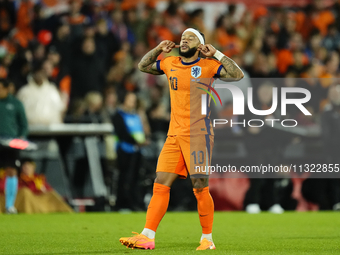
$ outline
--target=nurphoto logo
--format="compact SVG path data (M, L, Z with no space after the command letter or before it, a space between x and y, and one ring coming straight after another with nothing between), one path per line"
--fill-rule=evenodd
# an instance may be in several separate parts
M207 106L208 94L215 104L217 104L212 92L216 95L221 105L222 105L221 98L215 89L227 89L231 92L233 100L233 115L245 115L245 103L252 114L259 116L267 116L272 114L278 109L278 87L272 87L272 104L270 108L265 110L256 109L254 106L253 93L253 88L248 86L247 93L247 101L245 101L245 96L240 88L231 84L217 84L213 87L199 81L198 83L207 87L207 89L200 87L196 87L206 92L207 93L201 95L201 115L207 115ZM282 117L287 115L287 105L294 105L305 115L312 115L303 104L307 103L311 99L311 95L310 91L304 88L292 87L281 87L281 103L280 108ZM294 127L298 125L297 120L293 119L284 119L284 120L268 118L264 120L258 119L244 120L240 122L234 122L233 124L231 119L230 124L246 126L246 124L251 127L260 127L267 123L273 127L275 122L281 122L282 127ZM212 119L213 126L230 123L227 119ZM289 94L298 94L303 95L299 98L289 98ZM292 124L288 126L287 122L291 122Z

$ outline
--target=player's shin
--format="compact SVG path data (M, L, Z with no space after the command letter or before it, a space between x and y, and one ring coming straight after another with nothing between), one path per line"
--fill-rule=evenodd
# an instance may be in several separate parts
M155 233L159 224L166 212L168 207L170 195L170 187L158 183L154 183L153 191L153 195L149 204L146 217L146 222L145 227L142 233L144 235L152 239L155 237Z
M205 238L210 241L212 241L212 231L214 212L214 203L209 191L209 187L206 187L202 189L193 189L194 191L195 196L197 200L197 205L199 216L200 221L202 228L202 236L201 241L204 237Z

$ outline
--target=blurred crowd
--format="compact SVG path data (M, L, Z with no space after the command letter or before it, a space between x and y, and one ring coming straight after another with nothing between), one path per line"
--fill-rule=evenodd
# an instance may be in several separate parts
M28 124L48 125L54 123L113 123L120 143L116 152L109 148L106 155L118 153L118 164L127 169L122 177L127 185L118 188L122 208L137 206L133 200L129 205L129 197L123 198L124 194L139 193L134 188L140 166L140 148L154 141L155 146L152 158L159 153L167 132L170 113L168 85L166 76L156 76L140 72L136 66L144 54L164 40L169 40L179 43L182 32L188 27L196 28L205 34L206 41L237 62L248 78L286 78L279 86L304 87L311 92L312 98L306 105L312 116L302 116L296 109L288 110L290 117L298 119L301 125L313 125L323 118L327 119L324 129L328 128L330 136L337 139L327 138L334 148L339 136L337 129L340 125L332 113L321 116L324 111L339 112L340 92L336 79L340 77L339 63L340 43L340 1L335 0L327 7L324 0L313 0L304 7L280 7L258 6L250 8L241 4L225 4L225 10L216 15L203 8L187 9L185 0L169 0L162 11L157 7L159 2L155 0L87 0L0 0L0 80L8 85L9 92L21 101L26 113ZM257 109L270 109L272 100L271 96L272 84L258 84L249 80L239 84L242 89L252 86L256 90L254 101ZM206 15L216 17L213 30L204 23ZM228 115L230 106L226 97L224 107L220 113ZM259 131L250 128L245 134L256 135ZM178 51L174 50L169 54L178 55ZM332 155L332 161L336 161L337 155ZM127 181L127 175L136 177Z

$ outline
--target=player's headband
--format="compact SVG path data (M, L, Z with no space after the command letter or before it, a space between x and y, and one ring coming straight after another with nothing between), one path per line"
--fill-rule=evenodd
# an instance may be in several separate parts
M186 32L191 32L195 34L198 38L200 42L200 43L204 45L205 43L203 37L200 33L200 32L195 29L191 28L189 28L185 30L182 34L182 35Z

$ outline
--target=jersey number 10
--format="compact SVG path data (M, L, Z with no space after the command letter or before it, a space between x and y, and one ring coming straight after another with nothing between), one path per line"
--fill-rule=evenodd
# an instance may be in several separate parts
M193 155L194 159L194 164L203 164L204 160L204 155L203 151L198 151L196 154L196 151L192 151L194 152L190 154Z
M177 77L171 77L169 78L170 82L171 88L173 90L177 90Z

